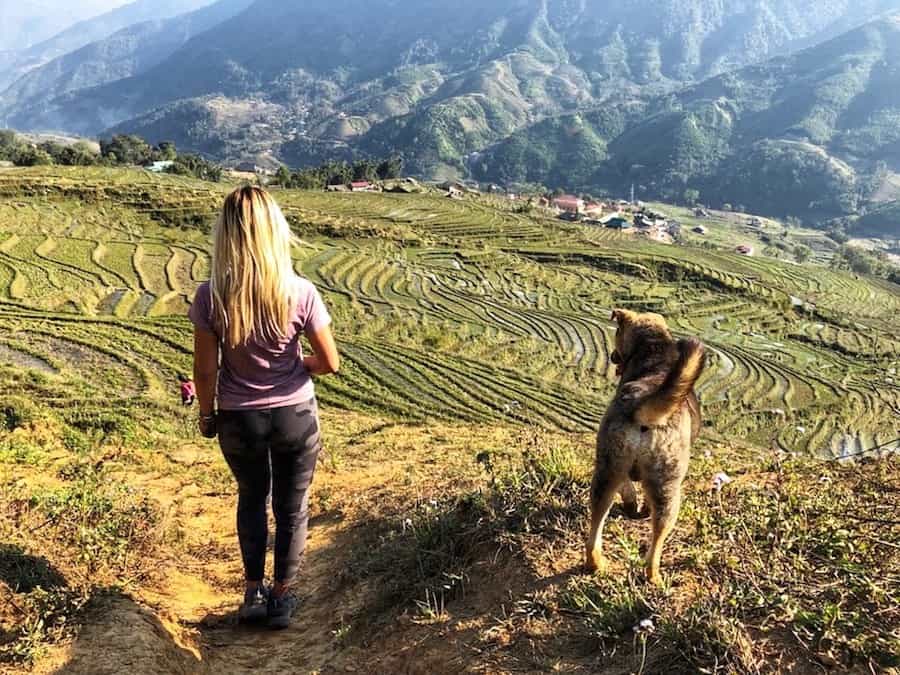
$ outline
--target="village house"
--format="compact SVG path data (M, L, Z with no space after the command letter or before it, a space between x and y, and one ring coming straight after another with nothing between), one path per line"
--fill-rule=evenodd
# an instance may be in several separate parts
M274 175L274 172L268 168L257 164L251 161L243 161L235 167L235 171L246 173L254 173L258 175L267 176Z
M552 204L558 211L567 213L580 214L584 212L585 204L584 200L572 195L562 195L553 199Z
M354 181L350 183L350 188L352 192L364 192L371 191L372 187L371 183L367 181Z
M586 202L583 209L583 213L589 218L598 218L602 216L606 205L602 202L590 201L592 202Z
M620 215L615 214L601 221L606 227L612 229L627 230L632 228L632 223Z

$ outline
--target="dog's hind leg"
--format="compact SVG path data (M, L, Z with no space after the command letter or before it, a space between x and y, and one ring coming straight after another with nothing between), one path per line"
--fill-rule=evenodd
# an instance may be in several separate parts
M662 548L677 520L681 501L681 479L676 479L661 484L654 481L644 481L645 494L650 502L652 523L652 535L646 559L648 570L648 581L657 584L661 583L660 567Z
M591 521L590 528L586 543L586 568L590 571L602 570L604 563L602 552L602 537L604 525L607 517L620 486L621 480L614 480L608 476L600 477L595 473L591 488Z
M649 515L649 511L645 508L639 510L637 493L632 480L625 480L619 491L623 501L624 510L627 517L631 519L641 519L645 518Z

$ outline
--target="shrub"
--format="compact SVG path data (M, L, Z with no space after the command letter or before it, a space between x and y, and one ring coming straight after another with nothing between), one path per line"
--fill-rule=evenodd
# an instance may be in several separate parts
M5 404L0 410L0 425L8 431L12 431L16 429L25 427L40 418L40 414L35 404L30 400L23 398L7 398Z
M128 557L138 571L145 563L141 557L141 551L153 543L159 516L157 509L147 496L108 479L102 471L90 465L78 464L70 468L71 483L61 488L36 495L30 499L30 507L43 515L50 530L49 534L60 545L72 553L90 576L108 572L117 579L128 575Z

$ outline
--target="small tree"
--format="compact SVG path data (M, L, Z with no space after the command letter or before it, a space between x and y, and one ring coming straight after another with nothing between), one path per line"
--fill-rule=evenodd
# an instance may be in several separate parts
M839 244L846 244L849 240L849 236L844 230L839 227L835 226L826 233L828 237L834 241Z
M793 251L795 258L798 262L802 264L809 260L812 254L812 249L808 246L799 244L794 247Z
M357 160L353 165L351 170L352 174L352 180L357 181L367 181L371 182L377 179L377 165L371 160L364 159L362 160Z
M101 155L110 162L125 164L144 165L150 162L153 156L153 151L147 142L138 136L121 134L113 136L110 140L100 140Z
M685 202L688 206L695 206L699 202L700 198L700 193L698 189L689 188L684 191L683 197Z
M158 161L174 161L178 156L176 147L174 142L168 141L163 141L159 143L154 154L158 159Z
M279 167L274 177L273 182L277 185L287 188L291 186L292 178L290 171L286 165L282 164Z
M221 167L204 159L197 155L185 154L179 156L170 167L166 168L167 173L192 176L202 180L213 182L219 182L222 177L222 171Z
M395 179L402 177L403 160L399 157L396 156L385 160L378 164L376 171L377 177L382 180Z
M12 161L19 166L36 166L49 165L53 164L53 158L45 150L29 145L23 145L13 154Z
M9 161L14 161L14 156L20 145L20 144L14 131L8 130L0 130L0 160Z

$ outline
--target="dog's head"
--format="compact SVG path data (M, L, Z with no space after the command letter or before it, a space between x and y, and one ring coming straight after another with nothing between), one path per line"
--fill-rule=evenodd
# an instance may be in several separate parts
M617 323L617 330L615 340L615 348L609 359L617 366L616 373L617 377L621 377L625 366L631 358L640 353L643 346L652 341L666 340L671 341L671 335L664 318L658 314L650 313L638 313L628 310L617 309L612 312L612 320Z

